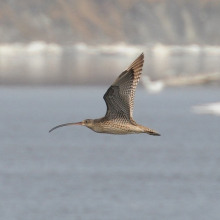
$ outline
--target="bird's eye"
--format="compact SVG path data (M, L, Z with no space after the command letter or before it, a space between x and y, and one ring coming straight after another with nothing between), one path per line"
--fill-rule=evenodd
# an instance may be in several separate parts
M88 123L88 120L85 120L85 123Z

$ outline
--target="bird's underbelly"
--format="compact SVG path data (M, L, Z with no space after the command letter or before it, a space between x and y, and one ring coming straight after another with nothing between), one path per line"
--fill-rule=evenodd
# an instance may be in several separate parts
M122 125L114 124L110 126L96 127L95 126L94 131L100 133L117 134L121 135L124 134L128 134L143 133L144 131L144 130L136 126L132 125L128 124L130 125Z

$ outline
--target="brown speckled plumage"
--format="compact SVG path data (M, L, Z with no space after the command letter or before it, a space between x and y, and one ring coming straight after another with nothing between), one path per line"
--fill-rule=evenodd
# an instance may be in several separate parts
M157 132L151 129L138 124L133 120L133 111L135 92L138 83L140 78L143 65L144 61L144 54L142 53L126 70L122 72L112 85L109 88L103 97L105 101L107 106L107 110L105 116L101 118L92 120L93 119L87 119L81 122L64 124L57 126L50 130L51 131L59 127L78 124L79 125L84 125L98 133L123 134L142 133L146 133L151 135L155 135L160 136Z

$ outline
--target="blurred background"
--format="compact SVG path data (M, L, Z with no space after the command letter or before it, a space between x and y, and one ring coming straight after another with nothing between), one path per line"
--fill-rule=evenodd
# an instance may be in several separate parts
M119 220L147 219L182 220L207 219L218 220L220 215L220 132L220 0L79 0L37 0L0 0L0 218L6 220L70 219ZM142 76L136 92L134 118L139 123L156 130L163 136L155 137L144 135L116 135L98 134L81 126L66 127L49 134L49 130L58 124L81 121L87 118L98 118L104 116L106 107L102 98L107 89L121 72L142 52L146 55Z
M220 31L218 27L220 20L220 6L218 0L202 1L171 0L143 1L132 0L108 1L89 0L75 1L66 0L48 1L29 1L23 0L17 1L3 0L0 4L1 11L0 22L0 84L45 85L63 84L80 85L92 84L99 85L104 83L108 85L109 80L113 80L121 69L125 69L130 62L143 51L146 57L144 73L154 79L174 79L178 76L193 76L198 75L204 77L204 81L219 81L220 61Z

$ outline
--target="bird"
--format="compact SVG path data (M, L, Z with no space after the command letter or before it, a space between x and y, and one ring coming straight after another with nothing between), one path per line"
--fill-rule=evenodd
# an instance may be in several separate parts
M97 133L120 134L133 134L144 133L156 136L161 136L158 132L152 129L139 124L134 121L133 116L134 99L135 95L136 88L141 76L144 60L144 53L143 53L137 57L137 58L127 69L122 72L111 86L107 90L103 97L107 106L107 110L105 116L97 119L86 119L80 122L72 123L68 123L59 125L53 128L49 132L64 126L76 125L80 125L85 126Z
M161 80L153 81L151 81L150 77L146 75L144 75L142 79L142 82L147 91L151 93L157 93L161 92L164 88L165 87L165 83Z

